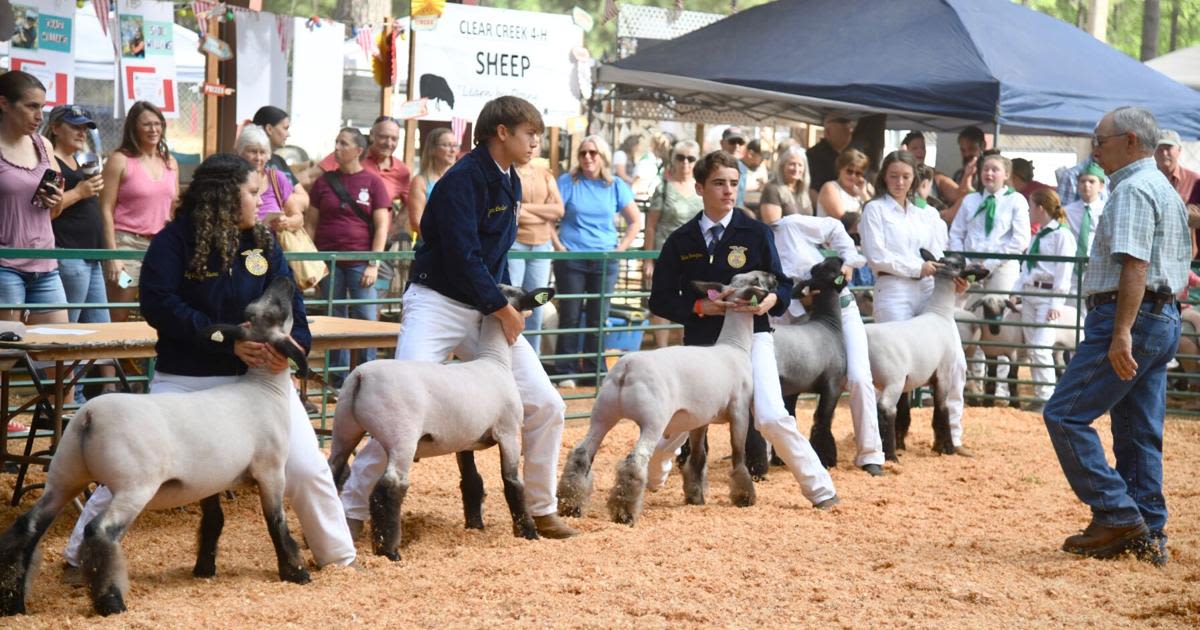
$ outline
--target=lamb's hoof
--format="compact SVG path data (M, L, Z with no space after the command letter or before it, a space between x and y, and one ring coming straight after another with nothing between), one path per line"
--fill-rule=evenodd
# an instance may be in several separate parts
M705 497L701 494L685 494L685 504L690 505L705 505Z
M815 504L814 508L819 510L826 511L830 510L841 502L839 496L835 495L834 496Z
M579 506L569 506L565 507L560 504L558 511L560 517L577 518L581 517L582 511Z
M292 583L301 585L311 583L311 578L309 573L305 568L297 566L298 567L289 567L280 574L281 580Z
M905 442L903 439L901 439L897 441L897 447L896 445L897 450L905 451L907 450Z
M627 510L614 510L611 516L614 523L632 526L635 526L635 516Z
M952 443L946 442L937 442L935 441L932 447L932 450L937 453L945 455L954 455L956 450Z
M767 481L767 476L764 474L755 474L751 473L751 479L755 482L761 483Z
M885 452L885 460L890 461L895 463L899 463L898 454L893 452L889 454Z
M515 537L522 538L529 540L537 540L540 538L537 532L537 529L532 520L526 520L519 522L514 522L513 527L513 533Z
M93 606L96 613L102 616L108 616L121 613L127 610L120 592L114 587L93 601Z
M395 550L390 551L383 551L377 552L377 554L385 557L389 560L393 562L399 562L401 559L401 554Z
M23 593L19 590L5 589L0 595L0 616L11 616L26 613L24 598Z
M730 494L731 503L736 507L743 508L753 506L756 502L756 496L752 485L748 492L734 492Z
M873 477L881 477L885 475L883 468L878 464L866 464L861 467L866 473Z
M481 530L485 529L482 517L481 515L473 515L466 518L465 527L467 529Z
M215 563L197 563L193 570L193 576L197 578L210 578L216 575Z

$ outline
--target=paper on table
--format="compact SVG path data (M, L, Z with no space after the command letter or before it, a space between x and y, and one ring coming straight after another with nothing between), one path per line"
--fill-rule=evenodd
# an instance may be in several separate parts
M99 331L82 329L65 329L45 327L27 328L26 334L54 335L71 335L78 336L94 334Z

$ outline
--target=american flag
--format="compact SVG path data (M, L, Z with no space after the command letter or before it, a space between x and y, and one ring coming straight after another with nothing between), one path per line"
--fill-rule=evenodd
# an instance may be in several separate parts
M105 36L108 37L108 23L110 8L110 4L109 0L93 0L93 6L101 28Z
M368 60L373 56L373 51L376 46L374 40L372 27L369 25L357 28L356 41L363 51Z
M601 21L602 24L614 19L619 15L619 8L616 0L605 0L605 6L603 19Z
M467 124L466 120L460 117L453 117L451 121L451 128L453 136L458 142L462 143Z

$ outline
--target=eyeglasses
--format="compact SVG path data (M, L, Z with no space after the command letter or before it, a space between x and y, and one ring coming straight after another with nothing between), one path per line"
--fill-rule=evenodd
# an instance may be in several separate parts
M1103 135L1097 135L1093 136L1092 141L1092 148L1098 148L1104 144L1108 140L1117 137L1125 135L1125 133L1115 133L1117 134Z
M697 161L697 156L690 155L676 154L674 157L675 161L693 163Z
M579 157L596 157L600 155L600 152L597 150L580 150L578 153Z
M846 169L845 172L853 177L863 177L866 173L862 170Z

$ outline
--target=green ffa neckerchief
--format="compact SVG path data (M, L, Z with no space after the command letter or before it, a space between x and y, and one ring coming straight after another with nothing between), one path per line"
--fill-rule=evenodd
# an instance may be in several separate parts
M1038 255L1040 250L1040 242L1043 236L1047 235L1061 228L1061 224L1056 223L1053 228L1048 226L1041 229L1034 238L1028 253L1032 257ZM1036 261L1031 258L1025 262L1028 270L1033 270L1036 265Z
M995 195L989 193L976 211L972 218L976 217L981 213L986 213L985 218L985 234L989 236L994 226L996 211L996 202ZM1012 194L1016 191L1011 187L1007 187L1003 194L1007 196Z

